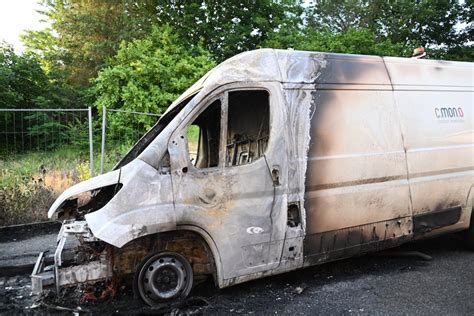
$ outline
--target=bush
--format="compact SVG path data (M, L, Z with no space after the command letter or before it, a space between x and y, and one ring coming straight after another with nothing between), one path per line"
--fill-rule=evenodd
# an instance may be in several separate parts
M14 176L16 180L14 185L7 185L5 184L0 186L0 226L5 226L15 224L41 221L47 219L46 209L54 202L54 191L43 184L44 182L41 177L35 178L30 178Z
M88 151L83 152L72 148L62 148L62 149L43 154L35 153L15 156L6 160L0 160L0 226L9 225L47 220L47 211L57 197L66 189L81 180L89 177ZM85 172L81 169L83 165L87 166Z
M97 95L96 104L100 111L104 105L108 108L159 114L163 112L175 99L208 71L214 64L209 53L198 46L189 49L180 42L176 34L168 27L154 27L150 35L144 38L127 43L123 42L116 56L109 62L109 66L101 70L95 82L94 89ZM132 143L138 140L134 134L134 130L147 130L156 122L156 118L145 116L137 116L115 115L108 118L108 129L112 134L127 140Z

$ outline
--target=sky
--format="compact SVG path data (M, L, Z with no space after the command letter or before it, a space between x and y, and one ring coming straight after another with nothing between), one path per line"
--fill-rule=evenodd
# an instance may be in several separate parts
M19 36L26 30L39 30L44 28L48 24L39 22L43 17L35 11L42 8L37 2L37 0L0 0L0 42L5 41L13 46L18 53L22 52L24 48Z

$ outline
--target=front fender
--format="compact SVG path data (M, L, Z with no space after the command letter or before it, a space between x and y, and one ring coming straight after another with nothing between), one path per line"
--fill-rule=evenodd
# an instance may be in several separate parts
M101 188L107 186L117 184L119 180L120 174L120 170L115 170L105 174L97 176L77 184L69 188L62 193L56 200L50 208L48 212L48 218L52 218L60 209L64 202L69 199L82 193Z
M161 174L154 168L140 159L136 159L122 168L120 179L122 187L106 205L100 209L85 215L87 223L94 236L116 247L121 247L130 241L143 236L176 229L176 222L171 185L171 174Z

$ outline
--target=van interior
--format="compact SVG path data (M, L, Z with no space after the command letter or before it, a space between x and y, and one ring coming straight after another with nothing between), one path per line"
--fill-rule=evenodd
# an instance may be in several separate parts
M269 121L269 93L264 90L241 90L228 92L228 107L225 160L226 166L236 166L250 163L264 155L268 143L270 122ZM189 159L196 168L204 168L217 167L219 160L219 148L221 132L221 118L222 104L218 98L208 106L188 128L187 132Z

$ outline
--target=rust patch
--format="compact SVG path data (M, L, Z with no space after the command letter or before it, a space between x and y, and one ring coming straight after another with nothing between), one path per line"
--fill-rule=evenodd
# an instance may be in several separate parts
M116 274L122 276L129 274L134 273L136 268L143 259L148 255L152 253L168 251L178 253L186 257L189 261L192 267L195 275L211 275L215 273L214 261L211 252L205 242L201 237L194 233L188 232L170 232L160 234L142 237L131 242L119 249L115 248L114 264L113 269Z

